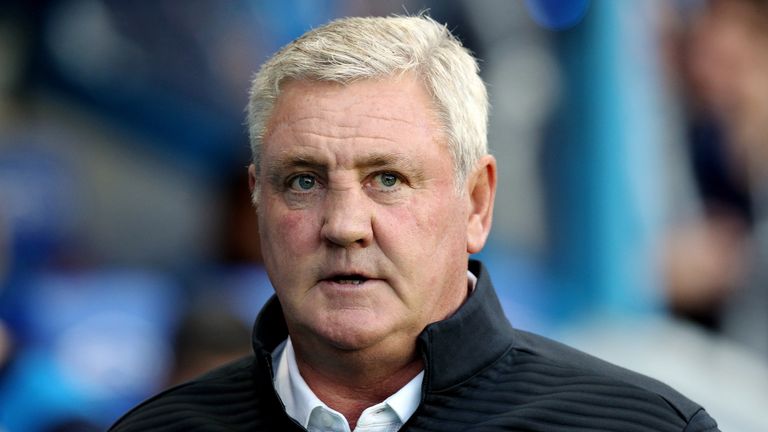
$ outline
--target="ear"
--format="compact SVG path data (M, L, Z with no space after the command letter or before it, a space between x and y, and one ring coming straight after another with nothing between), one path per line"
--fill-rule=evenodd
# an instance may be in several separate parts
M467 231L467 252L471 254L479 252L483 247L491 228L493 208L496 189L496 162L494 157L486 154L478 163L475 169L467 180L469 207Z
M258 193L257 188L256 168L253 163L248 166L248 180L252 203L256 206L257 200L256 193Z

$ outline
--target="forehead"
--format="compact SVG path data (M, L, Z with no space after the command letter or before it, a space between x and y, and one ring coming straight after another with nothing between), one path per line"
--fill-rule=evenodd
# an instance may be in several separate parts
M263 141L264 145L273 149L262 148L264 157L278 149L294 144L322 145L327 146L357 144L357 148L372 150L381 147L405 147L416 144L424 146L428 143L444 143L444 133L438 120L432 99L418 78L411 74L405 73L394 77L361 80L347 84L305 80L293 80L282 84L280 94L268 121ZM446 151L447 147L441 145L441 150Z
M420 77L414 72L404 72L398 74L372 78L354 80L346 83L309 79L288 79L281 82L275 109L285 105L290 100L294 100L296 95L300 94L315 100L328 99L339 108L347 107L347 103L352 107L362 99L367 102L365 107L375 111L384 109L387 105L376 101L403 102L403 107L416 103L428 114L433 116L433 101Z

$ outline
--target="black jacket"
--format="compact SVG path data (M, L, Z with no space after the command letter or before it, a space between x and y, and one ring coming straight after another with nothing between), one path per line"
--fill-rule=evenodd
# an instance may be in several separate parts
M479 262L472 261L469 268L478 278L476 289L462 307L449 319L429 325L421 334L418 341L425 363L422 399L417 410L401 430L410 431L555 431L685 432L718 431L715 421L699 406L662 383L610 364L548 339L512 328L503 313L486 271ZM274 296L261 312L255 324L253 340L255 355L215 370L193 381L168 390L139 405L116 423L111 431L298 431L305 430L287 416L272 384L271 351L288 336L280 307Z

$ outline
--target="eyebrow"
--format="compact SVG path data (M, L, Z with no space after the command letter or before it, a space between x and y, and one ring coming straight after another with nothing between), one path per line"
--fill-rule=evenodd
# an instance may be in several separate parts
M411 159L399 154L393 153L374 153L354 158L353 167L357 169L361 168L366 169L385 168L390 167L398 171L402 171L407 174L415 181L421 180L424 176L423 170L419 164L415 164ZM293 154L282 157L278 157L274 160L267 163L266 175L273 184L278 184L282 182L281 173L298 168L314 170L320 172L328 172L328 163L312 155L306 154Z

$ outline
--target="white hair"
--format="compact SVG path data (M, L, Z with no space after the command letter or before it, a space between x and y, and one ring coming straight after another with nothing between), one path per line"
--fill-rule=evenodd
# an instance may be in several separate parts
M486 88L478 74L479 69L475 59L445 27L424 14L419 16L357 17L339 19L310 31L284 47L263 64L253 81L250 93L247 118L253 161L258 172L260 160L260 148L269 116L280 93L280 85L287 80L306 80L329 81L345 84L364 79L380 78L413 71L423 82L434 103L438 117L444 129L454 164L457 186L463 185L467 176L481 157L487 153L487 129L488 107Z

